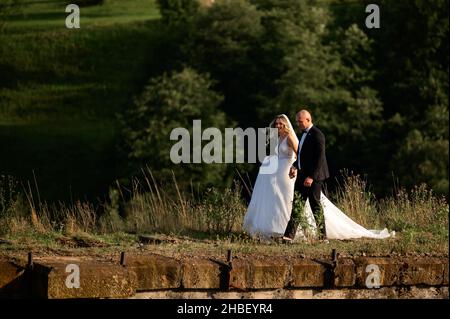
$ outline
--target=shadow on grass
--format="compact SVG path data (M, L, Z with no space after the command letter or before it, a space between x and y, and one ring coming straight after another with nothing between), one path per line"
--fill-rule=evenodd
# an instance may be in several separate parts
M17 87L18 79L17 74L18 76L18 72L14 66L0 63L0 75L1 73L0 82L0 88L12 88Z
M60 20L64 22L67 16L67 13L63 10L59 10L61 11L47 12L25 13L16 14L12 14L7 17L6 21L10 22L25 21L29 22L30 21L36 21L43 20L47 21L56 20Z
M33 171L36 176L41 199L50 201L65 200L69 202L77 199L94 198L108 192L108 186L112 182L117 171L117 164L115 156L115 128L112 124L95 122L91 123L82 122L64 123L48 123L29 125L0 125L0 143L4 152L0 160L1 174L13 175L27 185L27 181L33 182Z
M61 0L36 0L32 1L23 1L17 6L27 5L44 4L60 4L61 2Z
M218 241L240 242L256 242L243 232L234 231L232 232L216 232L218 233L189 229L183 230L173 236L177 237L182 236L180 237L190 238L194 240L207 241L213 241L220 240ZM163 235L163 232L158 232L158 234Z
M4 51L8 55L0 54L0 87L7 88L7 93L0 98L4 113L0 115L2 122L0 129L0 142L2 153L0 160L0 174L9 174L25 180L32 180L32 171L36 173L42 198L48 200L73 200L77 198L95 198L106 195L110 184L116 177L122 165L117 162L117 153L115 147L117 133L115 115L132 104L134 95L138 94L148 79L162 71L155 48L158 37L158 20L124 26L95 29L83 34L79 34L66 43L66 38L56 39L38 35L24 35L22 44L16 45L10 41ZM22 53L26 49L37 52L32 55ZM26 69L23 65L31 65Z

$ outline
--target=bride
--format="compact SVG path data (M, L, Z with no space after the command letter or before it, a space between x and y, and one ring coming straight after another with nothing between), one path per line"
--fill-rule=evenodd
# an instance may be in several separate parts
M275 155L271 155L266 157L261 165L259 173L256 180L251 199L247 212L244 218L244 230L252 236L267 240L271 237L279 237L283 236L291 214L294 191L295 178L289 178L289 171L292 164L295 160L298 146L298 140L293 128L287 116L283 114L276 116L269 126L278 129L278 145ZM263 169L270 163L275 161L277 164L277 169L273 174L269 174Z
M287 116L283 114L276 116L269 126L278 129L278 147L275 155L267 156L261 165L255 184L250 202L244 220L243 229L253 237L268 240L272 238L282 237L290 219L294 197L294 186L296 177L290 179L289 174L291 166L296 159L297 150L299 141ZM320 198L320 204L323 210L326 239L335 239L374 238L382 239L394 236L395 232L389 233L387 229L379 230L369 230L356 223L335 206L322 192ZM305 204L302 218L305 222L298 226L295 235L294 241L304 240L308 237L317 237L317 228L315 219L308 199ZM277 161L278 167L274 173L269 174L262 169L273 160Z

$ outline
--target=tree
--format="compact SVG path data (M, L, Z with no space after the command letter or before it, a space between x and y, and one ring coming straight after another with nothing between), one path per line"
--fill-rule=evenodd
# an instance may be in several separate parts
M300 1L287 1L279 2L267 0L261 0L266 11L262 19L264 28L262 49L267 57L275 57L272 68L267 68L276 75L274 80L275 94L261 110L267 113L288 113L293 118L299 109L306 108L312 112L316 124L320 126L327 136L328 154L333 167L358 170L376 177L378 161L378 136L381 130L382 120L382 105L375 90L371 87L375 74L372 70L373 62L371 58L373 43L355 23L344 29L335 26L330 12L326 6L319 7L311 3Z
M159 54L159 62L162 68L168 72L181 69L185 66L190 57L189 49L184 49L192 44L196 17L200 8L199 1L189 0L157 0L157 4L161 15L161 24L159 27L159 37L156 42L157 51Z
M225 96L223 110L241 125L246 126L255 124L255 110L258 106L254 96L259 92L260 82L264 80L262 76L255 57L257 53L257 46L262 30L260 23L261 14L256 7L243 0L235 1L216 1L209 9L200 10L196 16L193 39L192 43L184 49L188 58L188 63L201 71L209 73L213 78L217 80L215 88Z
M448 39L449 35L448 0L439 0L430 2L425 0L403 1L381 1L380 5L383 9L383 32L372 32L371 36L375 41L376 62L375 67L379 70L374 87L379 91L384 104L384 116L390 122L392 118L401 119L396 126L387 126L387 131L392 141L389 145L386 158L389 163L390 170L399 176L400 183L408 188L424 182L440 193L448 195L448 173L448 124L449 58Z
M448 195L448 182L446 190L443 181L448 180L448 88L449 64L448 37L449 25L447 0L428 1L422 0L410 1L404 0L396 1L385 0L377 2L381 11L381 28L368 30L366 32L372 42L372 54L364 56L373 57L372 70L376 71L371 87L376 90L383 107L383 130L380 135L379 150L379 172L386 172L381 185L389 184L393 173L402 185L409 188L420 183L426 183L436 190ZM356 23L364 30L364 9L371 1L335 0L331 6L337 26L346 26ZM416 131L420 127L420 132Z
M401 185L406 185L410 187L415 185L419 185L419 182L424 182L438 194L446 194L449 188L448 173L448 162L442 160L443 157L448 159L449 155L448 141L442 138L438 139L434 139L429 137L418 130L414 129L408 134L403 143L394 157L393 162L401 164L395 167L394 171L400 178Z
M157 4L159 8L162 18L163 24L170 26L184 26L189 23L193 19L199 8L199 1L191 0L157 0Z
M201 188L209 184L216 185L221 185L225 182L226 166L221 164L176 164L171 161L170 154L171 148L177 142L170 139L171 130L178 127L188 129L192 140L192 132L193 120L200 119L202 128L212 127L223 129L226 125L226 116L218 109L223 97L211 90L212 82L209 77L198 73L194 69L186 68L179 72L175 72L151 79L140 96L136 99L134 107L126 112L121 118L123 139L125 146L123 150L131 161L130 166L130 173L139 173L140 168L148 166L159 181L171 180L173 170L179 183L184 187L190 186L190 182L200 185Z

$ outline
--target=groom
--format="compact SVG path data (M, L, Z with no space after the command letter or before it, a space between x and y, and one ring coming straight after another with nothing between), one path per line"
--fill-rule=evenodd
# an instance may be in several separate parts
M299 191L304 201L308 198L314 216L316 221L321 220L324 222L323 216L320 216L322 212L320 202L320 197L323 183L329 176L329 172L325 152L325 139L324 135L317 127L313 125L311 114L306 110L301 110L296 115L296 120L303 133L302 133L298 147L297 160L293 163L289 173L290 178L294 178L298 174L295 184L295 189ZM293 240L298 226L295 216L291 212L291 216L284 234L283 240L288 242ZM319 233L319 239L325 238L325 225L323 225L323 233ZM318 231L320 232L319 226Z

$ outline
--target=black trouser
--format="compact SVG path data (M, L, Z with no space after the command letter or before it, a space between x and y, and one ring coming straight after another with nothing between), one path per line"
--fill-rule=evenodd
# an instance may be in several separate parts
M321 193L323 184L323 181L313 181L311 187L304 187L304 181L306 177L300 175L297 179L295 185L295 190L300 193L304 202L308 199L317 225L317 229L319 237L326 236L325 231L324 218L321 207L320 200ZM284 236L294 239L297 228L299 223L296 215L292 213L286 229ZM320 221L323 225L318 225ZM304 213L302 212L296 212L299 213Z

